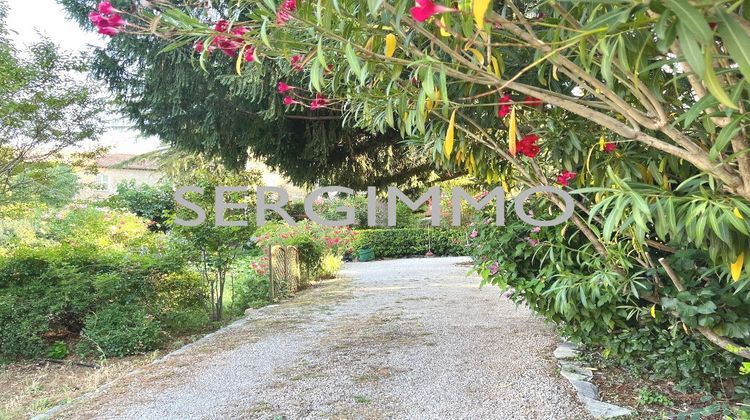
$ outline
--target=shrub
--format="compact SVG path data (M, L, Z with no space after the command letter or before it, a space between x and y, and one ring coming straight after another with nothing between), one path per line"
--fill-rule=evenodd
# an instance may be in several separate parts
M75 338L86 325L90 314L106 309L109 305L139 306L158 319L165 319L169 328L181 331L196 328L196 321L189 326L175 325L179 317L171 312L185 310L204 311L204 288L198 276L186 269L184 260L175 257L168 249L141 247L131 250L119 249L122 244L102 248L92 244L74 246L64 243L33 248L21 247L0 259L0 355L7 357L42 357L47 353L50 340L62 338Z
M436 228L413 228L411 229L377 229L357 231L357 237L353 245L355 249L366 248L374 248L376 258L394 258L425 255L430 250L435 254L441 256L455 256L468 254L465 247L466 239L466 233L464 229Z
M639 298L653 292L647 283L652 273L637 273L625 278L607 268L606 261L596 257L596 253L580 232L565 224L553 227L535 228L520 221L510 207L506 212L506 226L497 227L487 219L479 221L472 228L471 247L476 269L486 281L505 289L514 301L527 304L530 308L558 324L563 334L573 340L601 350L603 355L618 363L649 373L652 377L673 379L676 389L684 391L698 390L720 392L730 391L735 397L746 398L750 395L750 379L738 375L742 359L708 342L695 330L699 326L711 325L718 327L725 335L741 341L749 338L750 297L734 288L715 282L704 286L700 294L678 291L664 284L660 291L663 297L660 305L652 305L648 311L638 310ZM706 273L707 255L696 250L681 250L665 257L689 287ZM545 214L550 210L540 203L528 203L527 208L538 214ZM613 258L622 258L623 253L614 253ZM722 378L723 385L716 384L716 378ZM489 210L486 218L495 210Z
M174 212L175 206L172 188L170 184L161 184L154 186L145 184L137 185L133 179L129 181L124 181L117 185L117 193L103 202L103 204L111 208L127 210L139 216L149 220L149 228L153 231L167 231L167 222L170 216Z
M268 280L267 265L267 259L264 257L252 257L242 259L236 262L232 267L231 271L235 278L233 295L234 305L240 313L248 308L256 308L266 305L270 300L270 292Z
M145 352L155 349L159 341L161 330L158 323L142 307L113 304L105 307L86 318L84 328L81 334L82 340L79 344L79 352L86 353L90 348L102 356L111 357L118 357Z
M294 226L283 224L268 224L257 231L256 245L261 248L275 245L296 246L300 254L300 261L307 272L311 275L315 275L320 266L323 256L327 254L342 255L350 250L354 235L353 231L347 227L339 227L335 228L322 226L308 221L303 221Z
M326 278L331 278L335 276L342 266L343 262L342 257L330 254L326 254L323 258L321 265L321 277Z

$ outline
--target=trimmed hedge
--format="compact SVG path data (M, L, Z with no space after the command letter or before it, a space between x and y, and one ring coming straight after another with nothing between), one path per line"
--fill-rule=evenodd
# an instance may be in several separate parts
M452 229L448 228L407 228L405 229L377 229L357 231L357 236L352 247L355 251L361 248L369 247L374 249L376 258L393 258L413 256L424 256L430 248L431 241L431 251L437 256L460 256L467 255L466 244L466 230L461 228Z

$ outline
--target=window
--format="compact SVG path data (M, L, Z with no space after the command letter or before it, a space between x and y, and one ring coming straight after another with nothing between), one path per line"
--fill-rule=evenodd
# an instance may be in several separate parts
M109 175L104 173L98 173L96 177L96 180L94 184L94 188L97 190L108 191L110 182Z

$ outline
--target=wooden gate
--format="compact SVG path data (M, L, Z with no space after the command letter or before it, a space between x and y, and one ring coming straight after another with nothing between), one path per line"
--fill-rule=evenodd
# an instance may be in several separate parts
M269 280L270 296L272 301L289 296L299 290L301 281L301 272L299 258L299 252L297 248L293 246L281 246L277 245L268 248L266 251L269 263Z

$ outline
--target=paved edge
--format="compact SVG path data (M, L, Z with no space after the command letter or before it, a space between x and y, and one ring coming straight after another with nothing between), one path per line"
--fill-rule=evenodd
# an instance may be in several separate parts
M590 382L593 377L593 371L589 368L585 367L573 360L577 358L579 352L576 346L569 342L562 342L555 350L553 354L557 360L560 367L560 374L568 380L576 391L577 397L585 408L594 418L601 419L605 419L621 417L628 417L635 414L633 411L627 408L601 401L597 386Z

